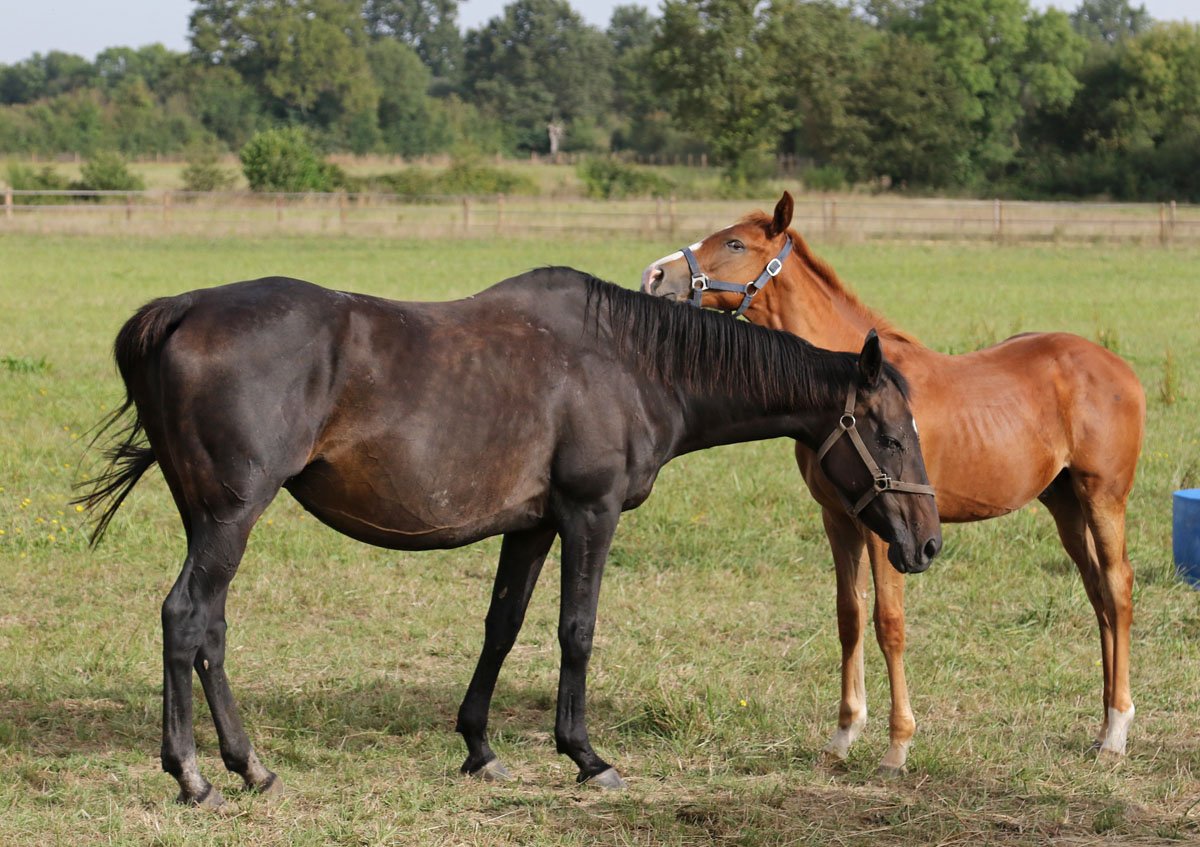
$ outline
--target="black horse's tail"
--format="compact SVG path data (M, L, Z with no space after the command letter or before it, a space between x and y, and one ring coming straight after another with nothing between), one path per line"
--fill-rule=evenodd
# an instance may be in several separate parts
M98 543L121 504L143 475L158 460L147 440L141 414L135 403L132 386L145 372L149 360L155 357L192 304L191 295L156 299L146 304L126 322L119 332L114 345L114 355L126 389L124 402L100 422L91 443L95 444L105 432L123 422L106 453L107 467L96 477L79 483L76 488L85 492L71 503L84 505L90 511L101 510L89 539L91 547Z

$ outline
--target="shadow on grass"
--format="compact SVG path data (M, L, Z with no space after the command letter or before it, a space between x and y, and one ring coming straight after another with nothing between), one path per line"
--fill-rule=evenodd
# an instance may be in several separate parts
M246 685L241 688L233 681L239 709L251 738L304 736L313 746L335 749L345 747L348 738L375 736L405 737L431 732L452 734L464 689L454 685L433 683L318 679L302 688L289 689ZM51 700L43 688L24 689L11 684L0 684L0 750L59 758L114 750L157 751L161 736L161 690L138 682L124 686L87 684L57 687ZM492 705L491 724L494 730L517 735L544 733L554 720L553 691L521 683L500 686ZM203 745L211 733L211 721L198 681L194 687L196 727ZM593 703L602 712L603 699Z

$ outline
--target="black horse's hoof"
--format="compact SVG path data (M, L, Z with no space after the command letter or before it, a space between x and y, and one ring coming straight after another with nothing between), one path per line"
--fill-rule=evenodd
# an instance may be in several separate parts
M462 770L466 775L472 778L487 782L512 782L514 778L509 770L502 764L498 758L494 758L473 770Z
M261 783L255 784L247 784L246 789L251 792L268 799L274 800L280 798L286 794L283 782L275 773L270 773L269 777Z
M610 767L605 770L579 781L583 784L606 790L620 791L626 789L627 785L615 768Z
M176 799L176 803L209 811L219 811L224 809L227 805L223 795L214 786L210 785L199 797L192 797L181 791Z

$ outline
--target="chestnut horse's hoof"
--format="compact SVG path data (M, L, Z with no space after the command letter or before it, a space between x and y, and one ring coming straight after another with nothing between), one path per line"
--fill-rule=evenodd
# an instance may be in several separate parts
M503 783L515 781L509 770L502 764L498 758L494 758L472 771L464 771L469 777L487 782L498 782Z
M599 773L581 780L582 784L595 787L606 790L620 791L627 789L627 784L619 774L615 768L611 767Z
M880 765L876 771L876 777L886 780L897 780L902 778L908 774L907 766L898 766Z
M175 801L182 805L190 806L208 811L220 811L228 807L220 791L210 784L207 789L199 797L192 797L181 791Z

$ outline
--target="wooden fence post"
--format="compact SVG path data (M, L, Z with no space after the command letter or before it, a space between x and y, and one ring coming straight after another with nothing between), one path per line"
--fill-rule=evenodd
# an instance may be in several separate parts
M11 219L13 215L13 195L11 185L5 188L5 199L4 203L5 207L5 216L7 219Z
M169 224L171 221L171 206L172 200L171 195L171 191L168 190L163 192L162 199L162 219L164 224Z
M1002 201L998 198L994 199L993 214L993 232L995 240L1000 241L1003 237L1003 212Z
M503 232L504 223L505 201L505 195L500 193L497 197L497 220L496 227L497 233Z
M1177 204L1175 200L1171 200L1169 206L1169 219L1168 238L1170 243L1173 243L1175 231L1176 222Z
M281 224L283 220L283 196L277 194L275 198L276 220L277 224Z
M676 208L676 196L672 193L669 197L668 207L669 223L669 229L672 235L674 235L677 227Z
M663 231L663 202L661 196L655 197L655 227L657 231Z
M125 198L125 217L127 222L132 221L133 209L133 197L132 193L126 193Z
M837 199L830 200L830 235L836 235L838 223L837 218Z
M471 222L471 213L469 197L464 196L462 199L463 215L463 229L464 233L469 233Z
M1168 234L1167 207L1165 203L1159 203L1159 240L1161 245L1165 246L1168 242Z

